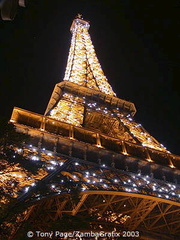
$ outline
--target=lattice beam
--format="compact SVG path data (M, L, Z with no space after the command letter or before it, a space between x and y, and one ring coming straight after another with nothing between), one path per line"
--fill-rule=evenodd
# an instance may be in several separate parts
M131 215L129 216L131 217L126 224L127 227L128 225L128 229L133 230L137 229L137 228L146 217L153 209L157 204L157 202L155 201L150 200L146 199L142 199L144 200L141 200L140 204L138 204Z

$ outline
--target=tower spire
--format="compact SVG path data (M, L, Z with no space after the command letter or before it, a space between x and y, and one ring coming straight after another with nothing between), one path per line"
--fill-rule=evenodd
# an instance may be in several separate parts
M70 30L72 34L71 46L70 47L66 70L65 73L64 80L76 83L76 84L97 90L109 95L116 96L110 85L105 75L104 74L95 52L88 30L90 26L89 21L82 19L82 15L78 13L77 18L74 19L72 24Z

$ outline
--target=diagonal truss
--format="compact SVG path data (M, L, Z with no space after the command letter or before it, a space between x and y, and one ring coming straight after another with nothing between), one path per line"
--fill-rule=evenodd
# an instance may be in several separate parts
M150 188L155 182L158 189L162 188L160 184L164 187L164 183L158 182L148 177L142 176L135 177L133 174L120 171L116 169L104 167L90 162L74 159L67 159L64 164L43 179L36 183L36 186L31 187L28 192L19 197L17 204L13 207L17 209L22 205L26 208L25 213L18 213L26 216L18 223L21 230L25 221L41 230L48 228L50 222L57 222L67 214L73 216L88 216L93 219L90 223L89 228L102 228L108 230L115 228L119 229L134 230L140 231L142 235L147 231L151 231L155 235L163 231L165 235L176 236L180 230L178 225L180 211L179 203L161 198L154 194L151 196ZM13 230L18 229L16 220L16 227L12 227ZM19 233L14 231L13 236Z
M45 115L36 114L22 109L14 108L11 120L18 131L28 134L31 142L25 145L20 149L15 146L10 146L8 155L1 162L2 169L0 183L4 192L15 200L3 222L3 229L9 230L3 235L4 239L24 239L26 230L32 230L46 231L52 227L67 229L79 228L79 230L101 230L108 231L119 230L139 231L141 239L175 239L180 233L179 221L180 217L180 188L177 183L179 178L179 157L172 154L154 138L139 124L134 121L133 117L136 111L134 104L116 97L103 72L97 58L88 32L89 22L77 17L71 26L72 38L64 80L56 85L46 111Z
M90 26L89 22L84 20L81 18L76 18L73 22L71 28L72 36L71 45L69 53L65 75L64 80L70 81L80 85L86 86L93 89L101 91L106 94L115 95L104 74L102 70L99 62L96 55L88 30Z

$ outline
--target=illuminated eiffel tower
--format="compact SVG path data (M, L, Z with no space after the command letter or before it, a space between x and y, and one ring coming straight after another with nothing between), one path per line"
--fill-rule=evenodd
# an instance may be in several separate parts
M136 109L133 103L117 98L102 70L98 60L88 31L90 24L79 16L73 20L71 27L72 38L64 80L56 84L44 116L15 107L10 121L16 126L17 131L30 135L30 142L21 149L15 147L12 156L19 164L6 170L8 180L16 179L17 184L12 193L17 200L13 208L16 212L5 225L11 228L10 239L25 239L27 232L33 231L29 234L34 234L34 239L40 239L38 234L53 231L53 237L61 237L55 230L70 232L77 230L83 233L92 231L94 233L103 232L109 233L113 231L117 233L121 232L121 237L129 237L129 239L175 239L180 233L180 210L179 205L180 189L178 184L179 178L180 157L172 154L133 119ZM30 169L36 169L33 173L21 163L27 163ZM105 235L103 239L116 239L117 234L109 238ZM74 236L68 239L76 239ZM90 235L88 239L93 239Z

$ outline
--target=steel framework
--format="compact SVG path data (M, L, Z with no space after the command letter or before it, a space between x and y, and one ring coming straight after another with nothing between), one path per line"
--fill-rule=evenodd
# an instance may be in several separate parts
M3 220L2 226L3 232L3 239L26 239L28 231L33 231L35 239L41 239L34 233L50 231L54 234L56 230L69 232L78 231L84 233L90 231L118 232L121 236L107 237L102 239L116 239L123 237L130 239L176 239L180 233L180 188L178 184L180 179L180 157L171 153L154 138L139 124L134 121L133 117L136 111L134 104L116 97L103 72L97 58L88 31L90 24L78 16L71 25L72 39L64 81L56 85L46 110L45 115L41 115L18 108L14 108L10 121L16 127L17 131L30 135L30 142L25 144L21 149L15 146L10 146L9 162L4 160L3 164L7 166L5 171L1 172L4 192L10 195L15 200ZM92 237L76 236L72 235L69 239L92 239ZM54 239L68 239L61 237L53 235Z

